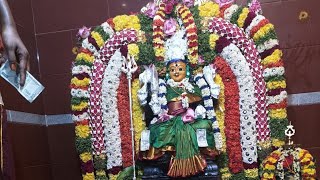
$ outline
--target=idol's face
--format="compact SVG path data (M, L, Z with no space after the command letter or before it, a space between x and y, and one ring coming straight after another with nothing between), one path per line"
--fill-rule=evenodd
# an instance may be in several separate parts
M179 82L183 80L186 76L186 63L185 63L181 61L177 61L179 62L174 62L170 64L169 65L169 72L170 78L174 80L175 82Z

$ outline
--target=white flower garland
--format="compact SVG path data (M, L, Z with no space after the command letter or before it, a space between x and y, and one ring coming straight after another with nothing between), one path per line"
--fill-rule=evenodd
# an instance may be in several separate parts
M94 46L95 45L93 45L89 42L88 38L87 38L83 40L82 43L82 47L87 49L95 55L93 56L99 56L99 52L98 51Z
M189 78L185 78L180 82L176 82L172 79L167 80L167 85L169 85L171 87L185 87L188 92L193 93L194 93L194 89L193 85L189 82Z
M228 45L230 46L225 47L221 53L221 56L227 61L236 77L237 82L239 87L240 123L240 128L242 151L242 155L244 163L252 164L253 162L257 162L257 139L256 124L257 120L255 116L256 116L256 105L255 103L256 99L254 96L254 84L253 77L250 70L249 65L245 58L237 46L233 44Z
M81 97L87 98L91 97L90 96L88 91L87 90L79 89L73 89L75 88L71 89L71 95L74 97L83 98Z
M224 18L225 20L230 21L233 14L236 12L239 7L238 5L234 4L232 5L224 11Z
M83 113L79 115L74 115L73 113L72 117L73 121L83 121L85 119L89 119L90 117L88 113L86 112Z
M102 27L105 33L107 33L110 37L111 38L113 36L114 32L113 28L107 23L109 22L105 22L101 24Z
M159 79L159 90L158 99L161 107L161 111L160 114L166 114L168 110L167 101L166 97L167 91L165 80L161 79Z
M215 145L215 146L217 150L221 150L222 148L222 137L221 135L219 126L218 121L217 121L215 116L216 116L213 106L213 101L211 95L209 86L205 80L203 75L201 72L194 77L194 80L200 89L201 89L202 97L204 101L204 107L206 110L206 114L208 119L212 121L212 125L214 133Z
M284 75L285 70L284 67L274 67L272 68L266 68L263 72L263 77L266 78L272 77L275 76L280 76Z
M283 101L287 98L287 93L284 89L284 91L280 92L280 94L275 96L267 96L267 103L268 105L273 104L277 104Z
M292 167L294 172L294 178L295 180L299 180L300 178L300 174L299 174L301 170L300 166L299 153L301 149L300 148L284 150L281 146L278 150L279 151L281 152L279 159L276 166L277 168L277 175L280 179L284 180L285 179L285 175L284 171L283 164L287 156L288 158L291 154L293 157L293 162Z
M261 44L257 46L257 50L260 54L261 53L272 48L277 45L279 45L279 43L278 39L270 39L268 40L262 44Z
M72 75L85 73L90 74L91 74L91 68L89 66L83 65L77 65L79 66L74 66L72 69Z
M103 120L105 136L106 151L107 157L107 170L118 166L122 166L121 142L120 126L118 109L117 104L117 92L120 82L121 68L123 60L122 55L118 49L111 58L105 71L102 88L102 100Z
M258 15L255 17L254 18L251 22L249 26L245 29L246 34L249 35L252 29L260 23L258 22L260 22L265 19L266 19L265 17L261 15Z

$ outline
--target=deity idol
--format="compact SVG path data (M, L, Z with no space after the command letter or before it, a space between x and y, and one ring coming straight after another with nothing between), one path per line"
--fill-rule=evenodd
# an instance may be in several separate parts
M171 45L169 48L175 49L174 54L181 58L170 59L166 61L167 67L166 82L159 78L159 89L158 96L161 108L158 118L154 118L149 127L150 136L149 141L150 148L142 153L144 159L151 160L157 159L169 154L171 158L168 169L167 175L173 177L185 177L194 175L204 171L207 165L206 159L213 159L217 154L217 150L215 149L214 132L212 124L212 121L206 118L206 108L204 108L204 101L202 92L198 85L192 82L190 76L190 69L183 55L176 52L182 49L176 49ZM148 103L152 106L151 109L155 110L156 103ZM151 98L151 102L153 102L154 98Z

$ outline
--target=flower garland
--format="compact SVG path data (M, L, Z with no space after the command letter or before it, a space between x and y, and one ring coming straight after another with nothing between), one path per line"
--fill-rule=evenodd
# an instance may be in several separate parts
M128 82L127 78L125 74L120 75L120 82L117 95L118 105L117 105L119 113L120 128L121 140L121 149L123 161L123 165L124 167L128 167L132 165L132 147L131 132L130 127L131 129L130 118L130 114L128 110L129 108L130 110L129 103L129 98L128 94L129 94L128 86Z
M104 75L102 89L102 99L101 103L102 109L103 123L105 138L104 136L105 142L105 146L107 157L107 169L110 169L116 167L122 166L124 164L122 163L123 159L121 145L122 139L120 127L121 128L119 111L123 108L118 108L120 104L118 102L120 99L117 98L118 90L120 83L121 67L123 60L122 56L119 50L114 54L109 62Z
M266 180L270 180L278 178L283 179L288 175L293 175L295 179L316 179L316 167L311 154L306 150L299 148L294 148L284 149L281 147L274 151L262 162L261 167L262 171L261 172L261 179ZM287 173L284 168L285 168L289 171Z
M240 123L239 100L239 90L236 82L236 78L228 64L219 56L217 56L214 61L214 64L217 69L217 72L221 77L225 86L225 128L226 142L227 152L229 156L229 165L230 171L234 174L241 173L244 169L242 161L242 155L240 141Z
M245 59L238 48L235 45L231 44L229 46L225 47L221 53L221 55L228 63L233 71L236 77L239 88L240 97L239 101L240 101L240 127L242 149L242 153L243 161L248 164L253 164L251 163L257 162L256 135L256 121L255 114L256 110L254 94L254 89L253 80L249 66Z
M112 36L113 32L108 23L103 23L88 34L90 35L82 41L82 47L76 57L74 64L72 68L72 73L73 77L71 80L71 107L73 111L72 119L75 123L76 145L77 150L81 161L81 166L83 179L95 179L94 168L93 159L98 159L95 157L93 157L91 146L91 135L90 118L87 112L89 105L89 96L88 87L90 83L91 68L93 64L94 60L94 55L97 55L100 49L110 36ZM96 173L97 178L102 178L106 177L104 170L101 170L100 173Z
M199 6L198 7L199 11L199 15L202 17L218 17L218 16L220 13L220 9L218 4L211 1L203 3Z
M276 36L273 25L263 16L254 14L250 17L251 21L245 30L246 34L253 38L258 50L262 59L260 63L263 67L263 76L266 82L267 94L268 94L267 98L268 117L270 118L269 122L271 133L271 137L272 145L276 147L283 146L285 137L284 134L284 130L288 123L285 110L287 103L287 94L285 91L286 84L284 76L284 69L282 59L282 51L278 48L279 43ZM273 113L281 110L281 114L276 113Z
M146 125L145 121L143 119L143 110L142 110L139 102L137 93L140 88L139 81L140 80L136 79L132 82L132 99L133 105L132 103L133 109L133 119L135 134L134 132L135 146L135 152L138 153L140 148L140 144L141 132L145 129Z
M166 114L168 110L166 95L167 91L165 80L161 79L159 79L159 94L158 94L160 106L161 106L161 110L160 114Z
M195 66L198 62L198 41L197 28L192 14L187 6L180 4L177 5L177 10L179 17L181 17L183 24L186 29L186 33L188 45L188 59L191 66Z
M139 18L135 15L120 15L113 18L114 28L116 31L120 31L126 29L132 29L130 28L137 30L137 31L140 30L141 26L140 25Z
M201 90L202 97L204 100L204 106L206 110L207 119L212 121L213 134L214 133L215 146L217 150L221 150L222 148L222 139L220 131L219 124L216 118L216 116L213 105L213 99L212 99L209 86L203 76L203 74L199 73L194 78L194 80L198 86Z
M165 13L165 4L163 3L162 2L159 6L159 8L154 18L153 19L153 46L155 54L156 59L159 61L163 61L164 59L164 37L164 31Z
M219 124L220 131L222 140L222 143L221 154L218 160L219 164L219 169L221 174L221 178L224 180L230 179L232 175L230 172L230 170L228 167L228 161L226 147L226 143L225 124L225 101L225 97L224 90L225 92L225 87L222 80L221 76L218 73L215 77L214 81L220 88L219 96L218 101L218 106L215 107L216 117Z

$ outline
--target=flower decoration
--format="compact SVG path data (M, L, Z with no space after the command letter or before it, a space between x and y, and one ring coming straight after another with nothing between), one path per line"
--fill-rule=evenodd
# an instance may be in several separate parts
M142 13L144 14L150 18L154 18L155 15L158 9L158 8L155 2L149 2L145 8Z
M90 34L90 30L92 29L85 27L87 26L82 26L84 27L80 28L77 34L77 37L79 37L83 39L87 38Z
M219 5L211 1L204 3L198 7L199 11L199 15L202 17L216 17L218 16L220 12L219 11Z
M176 32L177 26L178 25L176 20L172 18L169 18L171 19L166 20L164 24L164 33L169 36L171 36Z

